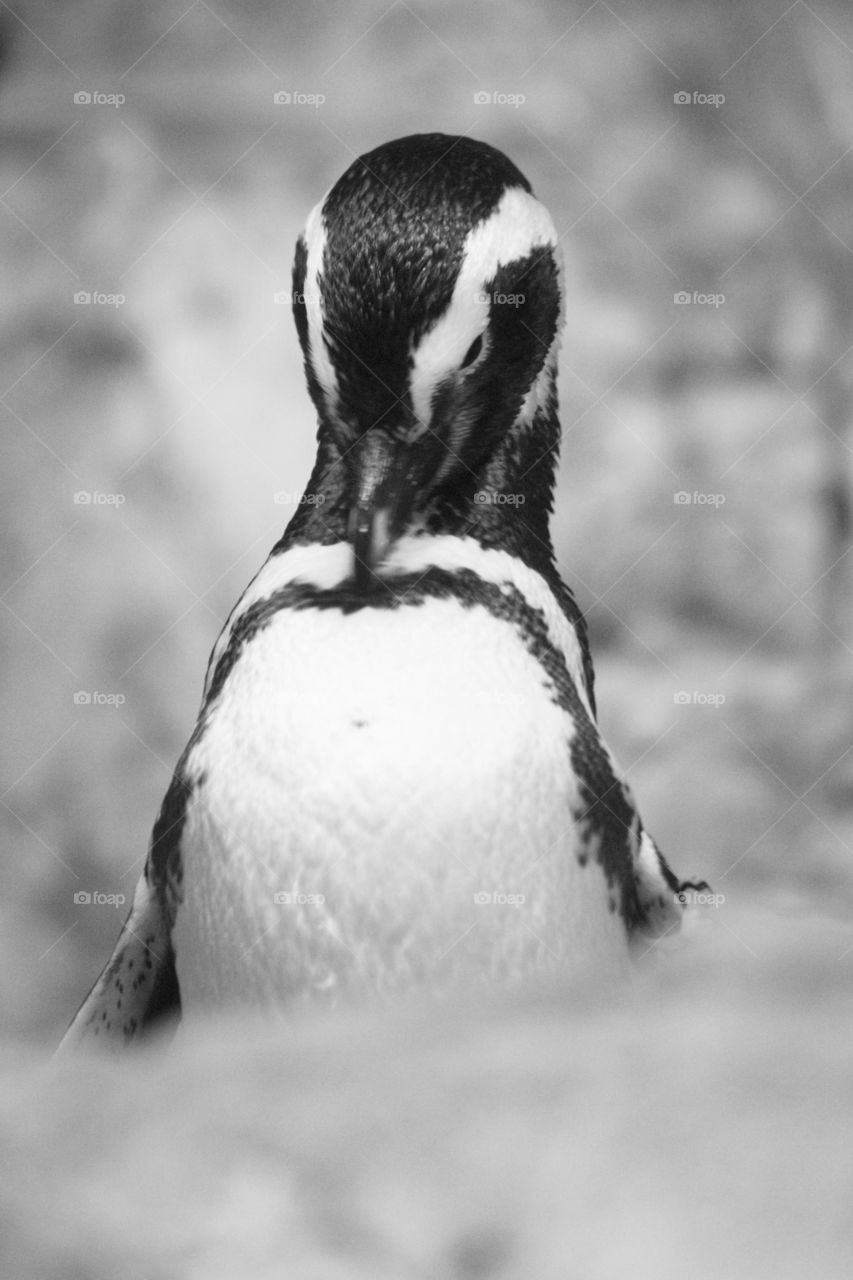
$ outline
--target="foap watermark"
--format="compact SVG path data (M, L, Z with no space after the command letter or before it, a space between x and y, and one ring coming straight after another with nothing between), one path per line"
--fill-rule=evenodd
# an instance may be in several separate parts
M675 693L673 699L675 705L694 705L711 706L717 709L726 703L726 695L718 692L687 691L683 690Z
M514 506L520 506L524 505L526 498L525 494L482 489L474 493L474 502L479 505Z
M126 904L126 895L119 893L107 893L99 891L92 891L80 890L73 893L73 900L75 905L94 905L99 906L106 905L118 908Z
M505 905L518 907L525 903L527 897L522 893L510 893L479 891L473 895L473 900L476 905Z
M691 305L719 307L725 304L726 299L724 293L705 293L695 290L691 292L682 290L674 293L673 298L674 305Z
M302 306L313 305L318 305L322 302L321 294L317 291L278 291L273 296L274 304L287 306L298 305Z
M526 300L525 295L521 293L504 293L497 291L492 292L484 291L480 291L475 296L475 301L481 304L511 306L517 308L524 305Z
M305 893L298 891L276 891L273 896L274 904L285 906L322 906L326 900L324 895L320 893Z
M725 894L714 893L706 889L684 889L676 892L673 896L675 902L683 906L694 905L720 907L726 902Z
M116 109L124 105L127 97L121 93L110 93L97 90L90 91L86 90L77 90L72 97L75 105L109 106Z
M322 506L326 500L326 495L322 493L306 493L298 494L285 491L278 491L273 496L274 505L295 506Z
M126 696L120 693L110 693L99 691L78 690L73 695L73 704L81 706L88 705L120 707L126 703Z
M306 93L298 90L290 91L281 90L273 93L273 103L277 105L298 106L310 106L316 109L326 103L326 96L321 93Z
M673 102L677 105L709 105L717 109L725 103L726 99L725 95L721 93L707 93L702 91L694 90L692 91L678 91L673 94Z
M726 501L726 495L721 493L713 493L697 491L678 491L673 494L673 505L684 505L707 506L717 508L721 507Z
M119 508L125 504L127 496L122 493L101 492L102 491L76 491L73 496L74 504L80 506L110 506Z
M478 91L473 94L474 104L479 106L488 105L509 106L517 109L526 102L526 95L522 93L508 93L500 91Z
M125 304L126 296L122 293L110 293L99 291L76 291L73 296L74 305L111 306L117 308Z

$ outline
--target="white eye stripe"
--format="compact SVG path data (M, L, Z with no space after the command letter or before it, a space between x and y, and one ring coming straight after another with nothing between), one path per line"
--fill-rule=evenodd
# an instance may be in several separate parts
M338 403L338 381L324 339L324 320L320 290L320 280L326 243L326 229L321 215L326 196L311 211L307 221L304 234L307 252L306 274L303 289L308 326L310 361L325 398L329 415L335 415Z
M463 358L469 346L486 329L491 302L484 289L503 265L528 257L537 247L557 246L557 233L549 212L536 198L522 188L514 187L506 191L492 214L474 228L467 236L461 266L448 310L425 335L414 352L410 384L414 412L421 421L429 423L431 402L436 386Z
M558 251L555 254L559 296L559 310L553 339L543 366L525 398L519 416L519 422L527 427L532 423L537 412L545 407L552 390L553 381L556 374L565 316L566 297L565 282L565 266L562 253Z
M467 236L459 282L470 282L475 289L491 280L499 268L515 260L528 257L536 247L557 244L557 232L550 214L543 204L530 193L519 187L513 187L505 192L494 212L471 231Z

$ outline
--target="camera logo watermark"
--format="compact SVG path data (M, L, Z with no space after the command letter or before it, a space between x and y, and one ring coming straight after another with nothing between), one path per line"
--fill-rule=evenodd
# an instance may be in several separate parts
M517 308L525 304L526 298L524 294L520 293L510 293L508 294L495 291L491 293L487 291L480 291L475 296L475 301L482 304L505 305L512 306Z
M718 708L726 703L726 695L718 692L682 691L675 692L673 699L675 705L696 705L711 706Z
M673 93L673 102L677 105L711 105L717 109L725 103L726 99L725 95L721 93L715 93L711 94L695 90L691 92L680 91Z
M507 905L517 907L523 905L526 900L526 895L522 893L509 893L479 891L473 895L473 900L476 905Z
M117 908L123 906L126 902L125 894L113 894L96 891L89 891L82 890L74 892L73 901L75 905L109 905Z
M321 93L306 93L299 91L281 91L273 93L273 103L277 105L300 106L310 106L316 109L323 105L326 101L326 96Z
M478 490L474 495L474 502L479 505L516 506L523 506L527 496L522 493L508 493L492 490Z
M726 300L725 295L721 293L705 293L695 290L691 292L682 290L673 294L674 305L696 305L718 307L722 306Z
M726 502L726 495L721 493L709 493L697 491L690 492L686 491L678 491L673 494L673 504L678 505L690 505L720 507Z
M73 296L74 305L87 305L120 307L126 303L126 296L121 293L109 293L98 291L76 291Z
M278 291L273 296L274 305L294 306L319 305L323 299L319 291Z
M673 897L675 902L683 906L691 905L710 906L718 908L726 902L726 895L701 890L686 889L675 893Z
M76 491L73 496L74 504L80 506L111 506L118 508L124 505L126 501L126 495L119 493L107 493L99 491Z
M97 691L78 690L73 695L73 701L74 705L82 706L89 705L118 707L126 704L126 696L120 693L108 693Z
M116 109L124 105L127 97L121 93L107 93L97 90L93 91L79 90L74 93L73 100L76 105L110 106Z
M278 491L273 496L274 505L295 506L303 505L308 506L322 506L326 500L326 495L309 493L297 494L284 491Z
M482 106L487 105L510 106L517 109L526 102L526 95L522 93L506 93L498 91L478 91L473 94L474 105Z

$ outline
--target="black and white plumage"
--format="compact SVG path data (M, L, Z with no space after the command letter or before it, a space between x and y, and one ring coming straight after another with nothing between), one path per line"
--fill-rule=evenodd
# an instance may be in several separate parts
M62 1043L132 1041L164 1012L240 1003L280 1006L512 980L549 972L624 977L633 939L677 927L682 888L650 837L596 727L592 667L583 617L556 569L548 527L559 436L555 382L563 303L557 233L524 177L502 153L474 140L431 134L392 141L356 161L312 213L295 252L294 311L310 393L319 415L318 456L297 514L228 619L211 655L200 716L155 823L148 863L113 955Z

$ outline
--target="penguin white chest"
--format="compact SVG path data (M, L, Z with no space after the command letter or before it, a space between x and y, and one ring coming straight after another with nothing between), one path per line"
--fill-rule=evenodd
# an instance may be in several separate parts
M183 895L173 935L185 1014L197 1004L232 999L286 1002L347 992L388 994L424 982L434 986L519 978L534 972L611 963L621 975L628 957L624 927L609 909L607 885L598 865L580 866L572 811L580 803L570 764L571 719L555 701L546 673L512 626L481 607L466 608L457 600L429 598L418 604L343 612L337 608L282 609L246 644L224 686L189 764L200 781L182 836Z

